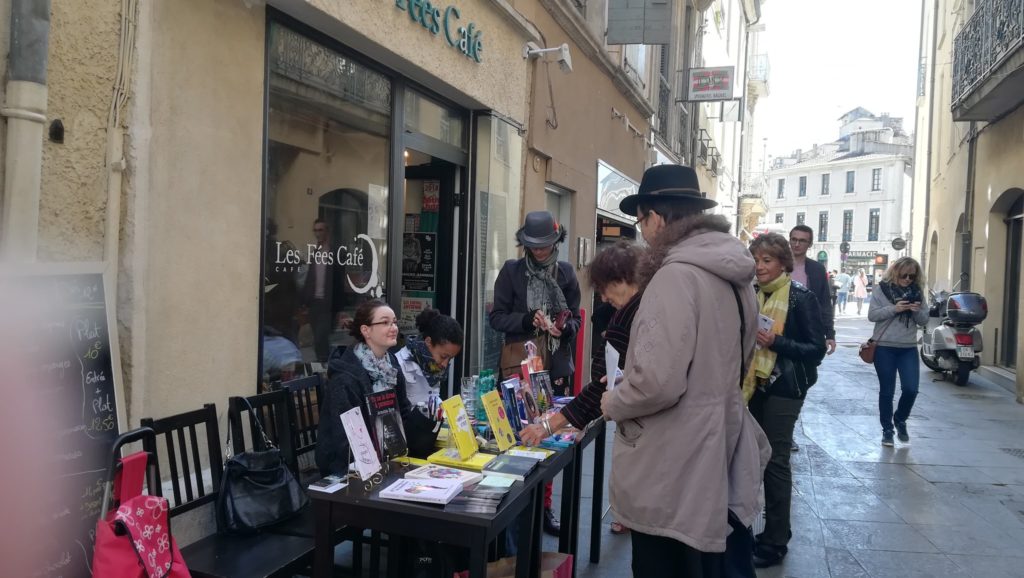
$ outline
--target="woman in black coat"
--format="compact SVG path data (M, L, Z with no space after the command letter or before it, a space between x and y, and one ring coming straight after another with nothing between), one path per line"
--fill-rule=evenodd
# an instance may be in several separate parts
M794 428L808 390L817 381L817 367L826 354L825 331L817 298L809 289L791 279L789 274L793 269L793 258L788 241L781 235L770 233L758 237L750 244L750 252L754 256L761 314L773 320L771 329L761 329L757 335L758 348L744 382L744 392L749 401L750 412L762 427L770 442L772 454L764 473L765 503L765 530L757 536L754 551L754 565L761 568L778 564L786 555L791 534L790 515L792 492L792 477L790 461Z
M320 416L315 457L321 475L347 475L351 459L348 441L340 418L341 414L355 407L362 408L364 421L367 417L366 398L368 394L391 388L395 389L410 454L416 457L424 457L432 452L436 437L428 418L413 408L406 395L406 383L397 358L387 350L397 344L398 327L396 315L387 304L379 300L371 300L363 303L356 310L349 332L358 342L339 355L332 355L329 365L329 380L323 391L323 398L320 403Z
M494 286L494 299L489 321L493 329L504 334L504 343L520 342L543 334L551 345L548 369L557 393L563 394L574 371L573 353L577 333L581 324L579 284L573 267L570 263L558 260L558 245L564 238L565 233L547 210L527 214L525 225L516 232L517 242L526 248L524 258L506 261L499 273ZM554 325L560 313L566 318L560 326ZM503 374L510 373L503 367Z

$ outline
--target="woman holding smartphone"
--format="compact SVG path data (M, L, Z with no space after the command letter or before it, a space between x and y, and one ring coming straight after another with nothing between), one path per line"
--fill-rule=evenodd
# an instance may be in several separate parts
M897 259L890 267L872 295L868 312L868 319L876 324L871 338L876 342L874 365L879 381L879 412L882 431L882 446L894 447L894 430L900 441L906 443L911 441L906 424L918 392L920 371L917 346L918 326L928 324L928 309L923 291L924 281L920 264L911 257ZM901 393L897 408L893 412L893 405L897 373L900 381Z

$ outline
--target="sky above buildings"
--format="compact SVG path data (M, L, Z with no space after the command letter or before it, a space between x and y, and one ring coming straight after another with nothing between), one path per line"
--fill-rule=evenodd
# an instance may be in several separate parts
M760 41L759 52L767 52L770 60L770 96L757 102L752 168L760 171L762 154L766 147L768 157L785 156L797 149L809 150L813 145L835 141L838 136L838 117L857 106L862 106L876 115L884 112L904 118L904 130L913 133L917 80L921 0L768 0L762 7L762 21L767 27Z

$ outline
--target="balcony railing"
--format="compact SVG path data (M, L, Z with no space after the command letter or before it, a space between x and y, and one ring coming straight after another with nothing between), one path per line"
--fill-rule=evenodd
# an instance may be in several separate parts
M668 132L669 112L671 104L671 90L667 80L663 76L659 75L659 93L657 114L658 122L658 127L657 131L663 140L668 141Z
M955 109L1014 52L1024 44L1024 0L981 0L977 5L974 13L958 34L954 42L952 85L952 105Z
M770 73L770 62L767 54L759 54L751 57L749 72L749 79L752 81L768 82Z

